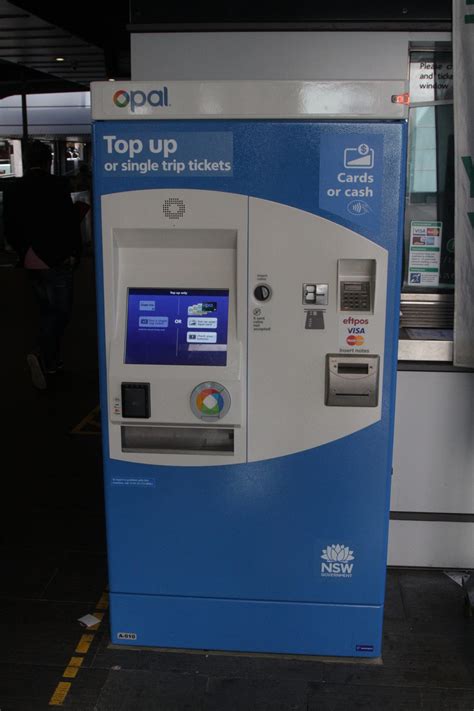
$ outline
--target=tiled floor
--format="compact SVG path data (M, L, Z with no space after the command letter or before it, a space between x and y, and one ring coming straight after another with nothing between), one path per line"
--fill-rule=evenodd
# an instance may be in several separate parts
M33 310L21 271L4 268L1 275L0 295L3 323L4 403L6 423L3 429L1 581L0 588L0 711L30 711L54 708L47 704L60 683L69 681L62 676L85 630L76 622L79 616L94 611L107 583L100 450L98 435L73 435L70 430L98 403L92 264L86 261L78 277L76 309L67 344L71 374L64 376L51 391L40 393L31 388L23 356L28 350ZM388 572L382 665L278 657L172 652L110 648L107 617L95 631L76 678L72 678L62 708L89 711L345 711L360 709L367 711L472 711L474 707L474 621L464 618L462 589L440 572L392 570Z

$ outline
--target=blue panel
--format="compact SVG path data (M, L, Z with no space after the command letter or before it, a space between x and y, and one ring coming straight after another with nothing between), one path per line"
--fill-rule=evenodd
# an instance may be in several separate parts
M106 463L106 489L109 512L109 535L114 543L109 550L110 589L118 592L215 597L371 604L383 604L387 479L385 463L379 461L382 445L387 446L383 424L379 423L349 437L300 454L250 464L216 467L158 467L111 461ZM322 549L332 543L349 545L355 556L351 577L322 577ZM109 486L110 478L132 473L142 478L155 478L156 488Z
M99 190L101 194L153 188L187 188L239 193L287 204L330 219L356 231L388 249L397 247L400 186L404 178L403 161L406 125L402 122L354 122L212 121L119 121L99 123L94 125L95 159L94 169ZM348 211L337 204L333 213L328 204L320 199L320 177L330 172L334 178L343 167L344 151L364 144L375 151L373 173L376 177L376 204L370 207L376 219L367 221L367 212ZM136 153L132 141L141 140L145 156L150 141L171 139L180 146L180 133L186 136L182 158L186 165L190 157L187 136L201 137L197 144L199 159L203 158L202 150L209 145L202 137L211 133L213 149L209 163L230 162L232 171L195 171L185 174L149 168L143 173L119 170L121 164L140 163L141 153ZM231 137L227 143L213 138L224 134ZM121 152L127 144L129 151L117 153L114 149L118 140ZM117 170L107 170L107 163L118 163ZM180 153L168 155L167 163ZM156 162L160 162L161 155L156 155Z
M113 122L95 125L95 195L152 188L185 188L239 193L283 203L324 217L352 229L388 250L387 322L381 421L357 433L313 450L258 463L212 467L162 467L118 462L108 457L101 250L97 249L101 375L105 476L112 620L113 631L138 633L137 640L123 638L124 643L248 650L371 656L379 655L385 578L396 372L406 125L401 122L385 122L149 121L145 122ZM165 158L157 153L151 167L148 144L159 139L174 152ZM163 168L173 159L186 168L170 177ZM193 135L201 169L193 169L191 149ZM100 235L100 208L96 201L96 235ZM136 173L120 164L143 163Z
M188 648L335 656L376 657L381 655L381 633L382 607L349 606L327 604L321 605L301 603L292 604L275 602L235 601L223 599L186 598L111 594L111 638L114 643L144 646L181 647Z

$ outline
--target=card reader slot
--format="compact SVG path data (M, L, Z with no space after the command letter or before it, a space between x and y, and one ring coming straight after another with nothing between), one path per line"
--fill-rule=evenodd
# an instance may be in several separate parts
M234 454L234 432L233 428L175 427L151 426L129 426L125 425L121 427L122 452L149 453L204 454Z

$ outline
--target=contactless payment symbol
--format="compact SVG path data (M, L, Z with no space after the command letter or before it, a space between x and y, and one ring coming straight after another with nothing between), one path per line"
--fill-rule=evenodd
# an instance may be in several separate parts
M190 400L191 408L194 414L199 418L205 420L214 420L219 419L225 416L230 408L231 400L230 395L226 388L220 384L215 382L206 382L199 385L193 390Z

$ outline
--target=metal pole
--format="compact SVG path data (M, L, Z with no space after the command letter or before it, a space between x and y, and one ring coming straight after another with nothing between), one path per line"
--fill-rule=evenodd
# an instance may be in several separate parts
M25 91L23 89L21 96L22 120L22 155L23 175L28 167L26 164L26 159L28 142L29 138L28 133L28 127L27 104L27 100Z

